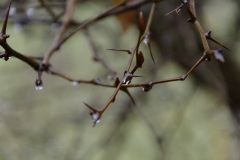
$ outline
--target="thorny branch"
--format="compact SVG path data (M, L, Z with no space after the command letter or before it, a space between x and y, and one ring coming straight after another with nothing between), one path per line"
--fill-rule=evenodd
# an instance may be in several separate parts
M129 72L135 52L137 54L136 57L136 61L138 64L139 60L138 58L141 53L142 52L138 53L138 49L143 37L147 34L148 35L149 31L149 27L145 27L144 24L142 14L140 14L139 23L139 30L140 32L137 44L133 49L127 50L119 50L113 49L111 50L119 51L123 51L127 52L131 54L126 70L122 79L119 84L119 85L109 100L102 109L98 110L96 110L92 107L84 103L92 112L90 114L92 117L94 125L99 122L102 115L104 111L105 111L112 101L116 96L118 92L121 87L119 86L125 84L130 87L143 87L143 91L147 91L146 92L151 90L154 84L164 83L168 82L179 81L184 81L191 73L193 71L204 61L206 60L210 61L212 55L214 56L216 60L220 62L224 62L224 59L222 55L222 51L220 50L211 50L208 43L207 38L208 37L210 37L202 28L196 16L195 7L195 2L194 0L190 0L190 5L189 3L190 8L187 6L187 2L182 2L182 3L178 9L179 10L183 5L186 9L190 17L190 19L188 19L188 22L192 22L194 24L198 31L202 41L204 50L203 54L200 58L187 73L186 75L178 76L180 77L171 78L163 80L160 80L138 84L133 84L131 85L129 84L134 76L133 74L138 67L135 67L133 71L130 74ZM153 15L155 8L155 3L153 3L153 4L150 15L148 21L148 26L150 26ZM213 41L215 42L225 48L227 48L226 47L217 41ZM140 66L142 66L143 60L142 61ZM149 48L151 54L151 50L149 46ZM148 45L150 44L149 42Z
M117 4L96 16L82 23L68 34L65 35L66 30L72 21L72 15L76 0L67 0L65 12L63 21L55 36L52 44L43 56L26 56L12 49L5 40L10 37L6 33L8 19L11 3L8 7L7 11L0 35L0 45L6 50L0 53L0 57L7 61L9 57L13 56L28 64L38 73L38 77L35 83L38 90L42 89L42 85L43 83L41 78L43 71L65 79L72 82L75 85L82 83L90 84L105 87L115 88L115 90L106 103L99 111L87 104L83 103L91 110L90 114L92 117L94 127L99 122L102 115L109 106L109 105L115 101L117 95L120 90L126 93L135 105L133 98L127 88L138 87L142 87L142 90L146 92L150 91L155 84L178 81L184 81L202 62L206 60L210 61L212 56L219 62L224 62L224 60L221 49L213 50L209 47L208 40L210 40L216 43L225 49L230 50L224 45L211 36L212 31L205 32L202 27L197 17L195 9L195 0L184 1L175 9L167 14L168 15L174 12L179 13L184 7L187 11L189 16L188 22L191 22L196 28L201 38L204 50L200 58L186 74L178 77L135 84L130 84L133 78L138 77L135 73L138 69L143 67L144 59L144 54L139 49L141 42L144 42L148 47L150 55L155 64L151 48L151 35L150 28L156 8L156 4L162 0L139 0L127 2L127 0L123 0ZM129 59L123 75L121 79L116 76L116 72L105 62L105 60L98 55L97 50L92 38L85 28L95 22L106 17L132 9L139 7L138 6L152 2L151 10L148 19L147 24L145 24L142 12L139 15L139 22L138 26L139 30L139 35L136 44L131 49L109 49L115 51L125 52L129 54ZM69 77L64 74L57 71L49 64L49 61L55 51L57 51L63 44L65 42L81 29L85 29L85 33L94 54L94 59L101 62L115 80L114 84L102 83L97 77L91 80L75 79ZM40 6L45 8L47 12L52 16L53 21L57 21L59 17L56 16L50 7L54 7L43 0L39 0ZM134 58L136 58L136 63L134 67L132 65Z

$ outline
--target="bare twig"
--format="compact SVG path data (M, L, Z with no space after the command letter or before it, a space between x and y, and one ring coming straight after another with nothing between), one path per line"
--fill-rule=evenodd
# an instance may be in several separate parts
M43 60L43 64L47 65L50 57L52 55L53 51L59 49L60 45L60 41L66 29L69 24L70 20L72 16L74 6L75 2L75 0L68 0L67 3L66 10L63 22L57 33L51 46L47 52L44 56Z
M117 95L123 84L127 84L128 85L130 83L133 76L129 71L132 63L133 57L134 59L135 51L138 55L138 50L140 43L143 38L144 34L146 30L146 26L145 26L143 18L142 13L140 13L139 20L139 36L138 41L134 48L130 49L129 52L131 53L130 56L126 69L122 78L121 81L119 81L117 86L114 92L105 105L99 110L94 109L94 108L89 105L85 103L84 103L91 111L90 115L92 116L93 122L93 126L94 126L99 122L101 117L104 112L113 101L114 103L115 98ZM138 64L138 56L136 56L136 61ZM149 18L149 24L152 20L152 18ZM152 15L154 14L150 14L150 17L154 16ZM155 8L156 7L151 8L154 10ZM155 4L156 3L152 4L155 5ZM143 63L142 61L141 64ZM149 25L150 27L150 24Z
M135 1L127 3L125 1L127 0L122 0L122 1L109 9L100 14L95 17L91 19L86 21L78 27L63 38L60 40L56 48L56 44L53 44L50 48L46 53L43 62L43 64L48 64L48 62L52 54L67 40L77 32L82 29L86 27L90 24L106 17L120 13L126 11L130 9L136 8L143 4L151 2L151 0L143 0Z
M36 70L40 69L39 68L39 64L35 61L27 57L11 48L8 44L6 40L6 39L10 37L10 35L6 34L6 30L7 26L9 13L11 5L11 1L7 10L3 26L2 25L2 29L0 35L0 45L4 48L6 53L7 53L8 56L13 56L17 58L26 63L32 67Z
M108 65L104 59L99 56L96 45L95 44L87 29L85 29L85 32L84 32L89 42L89 43L94 55L93 54L93 59L96 61L98 61L107 69L110 74L112 78L112 79L116 79L116 71L112 70L110 66Z

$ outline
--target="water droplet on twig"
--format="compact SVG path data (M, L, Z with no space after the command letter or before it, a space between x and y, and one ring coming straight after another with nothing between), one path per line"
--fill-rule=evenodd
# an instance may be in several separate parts
M100 123L99 114L98 112L92 112L94 111L90 112L90 114L92 118L92 120L94 124L95 125L99 123Z
M35 86L35 89L38 90L42 90L43 88L43 86Z
M76 86L80 83L78 81L72 81L72 85Z
M149 40L146 36L143 41L146 46L147 44L148 46Z
M130 84L132 82L130 81L126 81L125 84L126 85Z
M143 86L142 89L144 92L147 92L151 90L153 85L152 86L152 82L147 82L149 83L145 83L147 84Z
M35 82L35 89L38 90L42 90L43 88L43 84L41 79L37 79Z
M211 59L212 58L209 57L205 58L205 61L211 61Z
M123 84L126 84L127 85L131 83L132 77L133 76L132 73L125 71L124 74Z
M222 50L220 49L216 50L214 50L213 53L214 58L219 62L224 63L225 62L224 58L222 54Z

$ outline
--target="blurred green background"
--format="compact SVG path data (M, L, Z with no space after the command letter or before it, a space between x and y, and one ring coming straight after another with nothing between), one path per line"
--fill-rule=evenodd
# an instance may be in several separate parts
M234 68L229 68L225 72L224 67L229 67L228 63L220 64L213 60L202 64L185 82L175 82L155 85L151 91L146 93L140 88L134 88L130 89L137 106L133 105L125 93L119 92L115 102L107 109L98 125L93 129L89 111L81 102L85 102L97 108L101 108L113 93L114 89L85 84L73 85L64 79L44 73L43 78L44 87L42 91L36 91L34 84L38 74L30 67L16 58L12 58L8 61L1 60L0 65L0 126L0 159L7 160L125 160L216 160L240 160L238 132L239 126L231 112L229 100L232 96L239 97L239 94L231 95L228 86L229 81L225 77L226 73L238 76L239 72L234 71L239 65L239 7L239 0L210 0L205 2L197 1L197 14L204 29L213 31L213 35L231 49L231 52L224 50L224 55L232 58L231 64L236 64ZM179 5L180 1L169 0L158 3L151 30L153 38L152 47L156 65L153 64L147 48L143 43L140 47L145 57L143 68L138 70L136 74L144 76L142 78L134 79L133 83L164 79L185 74L201 55L203 50L198 34L192 24L188 24L185 20L189 17L184 9L179 14L164 15ZM19 0L12 3L12 11L7 31L10 36L8 42L11 47L24 54L34 56L43 55L51 44L55 36L57 24L40 21L23 23L22 19L37 17L45 19L50 19L44 8L32 9L18 9L26 5L38 3L38 1ZM88 80L99 77L101 81L111 84L115 82L108 79L108 72L101 64L92 60L93 53L84 33L80 31L65 43L58 52L54 54L50 61L54 68L73 78L79 78ZM112 69L116 70L119 77L122 77L129 55L122 53L105 50L109 48L118 48L129 49L135 45L138 35L138 31L135 24L131 25L125 33L121 33L121 27L116 17L112 16L90 25L88 30L96 45L100 56L105 59ZM75 8L73 20L79 22L95 16L112 5L111 1L88 0L78 2ZM4 18L7 1L1 0L0 5L1 20ZM139 8L147 19L151 5L147 4ZM210 43L213 49L220 48L216 44ZM55 12L60 13L62 9L58 7ZM235 83L235 89L239 89L239 83ZM76 27L71 25L68 32Z

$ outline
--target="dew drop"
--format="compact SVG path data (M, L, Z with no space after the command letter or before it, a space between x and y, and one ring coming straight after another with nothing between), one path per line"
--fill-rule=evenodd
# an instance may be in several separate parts
M95 122L96 124L100 123L100 119L99 119Z
M7 61L12 57L3 57L2 56L3 60Z
M148 45L149 40L146 36L143 41L145 45Z
M151 87L150 89L148 85L147 87L145 86L141 88L143 89L142 90L145 92L147 92L151 90Z
M215 50L213 53L214 56L217 61L223 63L225 62L224 58L222 54L222 51L220 50Z
M35 89L38 90L42 90L43 88L43 84L41 79L37 79L35 82Z
M212 58L208 57L204 60L207 61L211 61L211 59Z
M144 85L142 88L143 91L146 92L150 91L151 90L153 85L151 84L153 83L147 83L147 85Z
M97 120L99 116L98 112L96 112L92 114L92 120L95 121Z
M76 86L80 83L78 81L72 81L72 85Z
M94 125L99 123L100 121L99 117L99 113L97 112L90 112L91 118L92 116L92 121L94 124Z
M132 74L130 72L126 72L125 70L124 75L123 84L126 84L127 85L131 83L132 78Z
M42 90L43 88L43 86L35 86L35 89L38 90Z
M126 84L127 85L131 83L131 81L127 81Z

